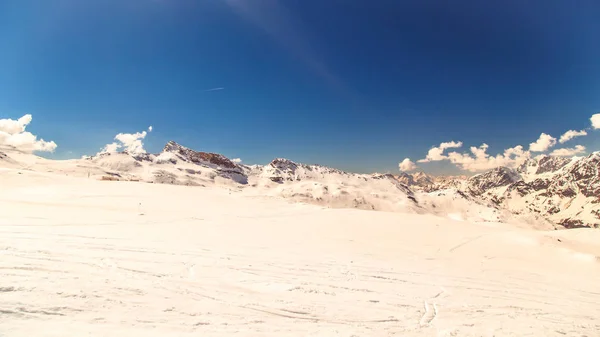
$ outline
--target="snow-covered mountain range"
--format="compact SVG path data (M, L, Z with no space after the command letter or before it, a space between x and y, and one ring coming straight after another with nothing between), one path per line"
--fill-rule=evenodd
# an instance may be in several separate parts
M516 169L501 167L473 176L433 176L420 172L412 174L356 174L318 165L301 164L280 157L265 165L244 165L219 154L195 151L170 140L159 154L104 153L78 160L54 161L14 151L0 151L0 165L27 169L40 168L49 171L107 180L122 180L197 186L216 184L253 197L282 197L298 202L314 203L326 207L349 208L439 215L462 221L493 223L504 222L542 228L600 227L600 152L584 157L564 158L547 156L529 160Z
M429 192L442 191L452 188L480 202L484 202L493 207L507 210L516 215L536 214L553 223L567 228L580 227L600 227L600 153L596 152L584 157L566 158L562 157L542 156L536 159L530 159L516 169L501 167L467 178L463 177L431 177L421 173L399 175L398 180L408 183L411 188Z

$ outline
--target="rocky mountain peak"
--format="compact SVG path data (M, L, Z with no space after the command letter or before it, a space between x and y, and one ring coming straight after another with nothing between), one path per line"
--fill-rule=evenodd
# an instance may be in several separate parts
M297 168L299 165L296 163L288 159L282 158L275 158L269 165L272 167L278 169L282 171L289 171L294 172Z
M413 175L410 174L405 172L401 172L400 174L396 176L396 179L401 183L408 186L412 186L417 185L414 178L413 179Z
M476 175L468 179L467 184L469 191L474 195L479 195L490 189L503 186L506 186L516 182L522 179L519 173L513 169L505 167L499 167L483 173Z
M530 159L525 160L522 164L517 167L516 170L519 174L535 174L538 168L538 160L537 160L533 158L528 158Z
M471 178L468 182L468 192L483 200L489 200L499 207L503 207L517 214L527 213L541 217L565 228L586 227L600 227L600 153L594 153L586 157L578 157L568 158L549 156L543 156L529 160L517 169L517 172L504 168L499 168ZM519 173L524 174L527 179L520 179Z
M430 185L434 183L434 179L432 176L428 175L423 172L417 172L412 176L416 184L420 186L425 186Z
M563 180L571 182L575 184L581 193L587 197L595 197L600 202L600 153L593 153L588 156L575 161L562 175Z
M550 172L555 172L567 165L571 160L570 158L550 156L543 156L538 160L538 164L536 174L540 174Z
M163 152L168 152L176 154L180 158L186 161L198 164L202 164L209 163L223 168L232 169L241 169L239 166L226 157L220 154L205 152L201 152L192 150L177 143L173 141L169 141L164 147Z

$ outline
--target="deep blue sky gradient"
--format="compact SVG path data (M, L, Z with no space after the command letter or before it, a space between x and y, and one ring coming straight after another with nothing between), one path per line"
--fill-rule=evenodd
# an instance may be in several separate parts
M266 163L278 156L302 162L323 164L353 171L397 171L397 163L405 157L422 158L430 147L444 141L461 140L469 147L489 143L492 155L518 144L529 145L544 131L558 138L565 130L587 128L590 115L600 111L600 2L593 0L565 1L509 1L290 0L286 1L246 0L249 11L242 11L223 0L5 0L0 2L0 118L17 118L28 112L34 116L29 131L59 144L55 157L64 158L94 153L118 133L141 131L153 124L155 130L145 140L147 151L156 152L171 138L194 149L217 152L252 163ZM579 143L600 151L598 135L592 134ZM443 170L432 163L430 170ZM219 86L225 90L206 91Z

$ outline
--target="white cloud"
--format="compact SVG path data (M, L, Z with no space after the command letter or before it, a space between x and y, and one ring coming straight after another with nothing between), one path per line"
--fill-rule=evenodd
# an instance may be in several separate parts
M32 115L26 114L17 120L7 119L0 119L0 131L7 133L11 135L21 133L25 131L26 127L32 120Z
M140 133L131 134L127 134L121 133L116 136L115 135L115 139L121 142L126 151L132 154L140 154L146 152L143 147L142 139L146 138L147 133L144 131Z
M464 170L474 172L487 170L500 166L515 167L521 164L530 157L530 152L523 149L523 146L519 145L505 150L502 154L491 156L487 153L489 146L485 143L478 147L470 147L470 153L462 153L454 152L444 155L445 150L451 148L461 148L464 143L452 141L450 142L441 143L438 147L434 147L428 151L426 158L417 162L424 163L438 161L447 160Z
M587 135L587 132L584 130L578 131L572 130L570 130L566 132L560 137L559 142L562 144L576 137L585 136Z
M512 167L517 167L530 158L530 152L522 149L524 148L520 145L507 149L501 154L495 156L491 156L487 153L488 145L484 143L479 147L470 147L471 154L452 152L447 155L450 162L456 165L461 169L473 172L488 170L501 166Z
M541 134L537 141L533 143L530 144L529 150L533 152L544 152L546 151L552 147L557 144L556 138L544 133L541 133Z
M113 153L117 151L122 148L130 154L135 155L146 153L145 149L143 148L143 144L142 140L146 137L147 133L146 131L130 134L124 133L120 133L116 135L114 139L119 141L108 144L102 149L100 153ZM152 126L147 129L151 130Z
M578 154L584 153L586 149L585 146L579 145L577 145L573 148L567 148L557 149L550 153L550 155L555 156L563 156L565 157L574 156Z
M433 161L439 161L444 160L449 158L443 155L445 150L451 148L458 148L462 147L463 143L459 142L452 141L450 142L445 142L441 143L438 147L434 147L429 150L427 155L425 159L418 160L419 163L425 163Z
M115 142L108 144L102 149L100 153L114 153L118 151L122 146L122 145Z
M415 170L417 168L416 164L409 159L410 158L406 158L401 162L399 164L399 170L403 172L407 172Z
M163 152L160 154L155 158L155 162L160 163L164 163L169 162L175 160L176 162L177 158L176 155L170 152Z
M45 152L53 152L57 147L56 143L52 141L48 142L41 139L38 140L36 136L29 132L25 131L27 126L32 120L32 115L26 114L17 120L7 119L0 119L0 145L6 145L13 146L20 150L30 152L36 151Z
M153 126L149 126L148 128L148 132L152 132L153 130Z
M232 161L232 162L236 164L239 164L243 161L239 158L235 158L230 160Z
M592 115L592 117L590 119L592 126L593 129L600 129L600 113L599 113Z
M528 159L532 158L534 152L538 152L542 153L547 151L559 142L562 144L576 137L587 136L587 130L575 131L577 130L569 130L563 134L557 143L557 139L546 133L541 133L538 139L529 145L529 150L525 150L523 146L520 145L504 150L504 152L493 156L487 153L489 146L485 143L478 147L470 147L470 152L460 153L455 151L445 154L445 150L452 148L460 148L464 144L461 142L447 142L431 148L424 159L418 160L419 163L424 163L436 161L448 161L462 169L473 172L489 170L501 166L510 167L514 168L522 164ZM573 156L585 152L586 148L582 145L578 145L573 148L564 148L555 150L549 155L560 156ZM590 118L593 129L600 129L600 112ZM534 158L540 158L544 154L540 154Z

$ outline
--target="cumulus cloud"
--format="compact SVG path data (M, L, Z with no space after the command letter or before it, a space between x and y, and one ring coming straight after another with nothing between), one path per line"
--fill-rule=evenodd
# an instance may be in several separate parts
M445 155L444 151L449 148L461 148L464 143L452 141L450 142L441 143L438 147L434 147L428 151L426 158L417 161L423 163L446 160L464 170L474 172L492 169L499 166L515 167L521 164L531 157L531 153L527 151L520 145L504 150L504 152L495 156L491 156L487 152L489 145L485 143L478 147L470 147L470 153L461 153L454 151Z
M403 172L407 172L415 170L417 168L416 164L409 159L410 158L406 158L401 162L399 164L399 170Z
M574 156L578 154L584 153L586 149L585 146L579 145L577 145L573 148L567 148L557 149L550 153L550 155L555 156L563 156L565 157Z
M122 145L115 142L114 142L104 146L100 153L113 153L118 152L118 151L122 146Z
M125 134L121 133L116 136L115 135L115 139L121 142L126 151L132 154L140 154L146 152L143 147L142 139L146 138L147 133L144 131L140 133L140 132L133 134Z
M125 133L120 133L116 135L114 139L118 141L106 145L101 151L100 154L105 153L113 153L118 151L118 150L122 149L130 154L135 155L146 153L145 149L143 147L143 140L146 136L148 132L144 131L131 134ZM151 130L152 126L147 129Z
M561 136L559 141L555 138L545 133L541 133L538 139L529 145L528 151L521 144L505 150L501 153L494 156L487 153L489 146L484 143L478 147L470 147L470 152L460 153L455 151L445 154L446 150L450 148L458 148L462 147L463 143L454 141L442 143L436 147L432 147L428 152L425 158L416 161L420 163L426 163L436 161L448 161L461 169L473 172L483 171L502 166L515 168L534 156L531 154L536 152L541 153L547 151L559 142L562 144L576 137L587 136L587 129L582 131L570 130L566 132ZM555 149L550 155L557 156L573 156L585 152L586 148L580 144L572 148ZM600 112L590 118L593 129L600 129ZM534 157L538 160L543 154Z
M537 141L535 142L530 144L529 150L532 152L544 152L554 146L557 142L556 138L544 133L541 133L541 134Z
M26 114L17 120L7 119L0 119L0 130L11 135L21 133L25 131L26 127L32 120L32 115Z
M47 142L42 139L38 140L36 136L29 132L25 131L27 126L32 122L32 115L26 114L17 120L7 119L0 119L0 145L6 145L13 146L20 150L30 152L36 151L45 152L54 152L58 145L52 141Z
M576 137L585 136L587 135L587 132L584 130L578 131L572 130L570 130L566 132L560 137L559 142L560 143L562 144Z
M236 164L239 164L243 161L239 158L235 158L231 160L232 162Z
M434 147L429 150L427 156L423 159L417 161L420 163L425 163L433 161L439 161L448 159L448 157L443 154L446 149L453 148L458 148L462 147L463 143L461 142L449 141L451 142L445 142L441 143L438 147Z
M592 115L592 117L590 119L592 126L593 129L600 129L600 113L599 113Z
M153 126L149 126L148 128L148 132L152 132L153 130Z
M520 145L504 150L504 153L492 156L487 153L489 146L485 143L478 147L470 147L471 154L465 153L452 152L448 154L449 161L464 170L474 172L492 169L501 166L512 167L516 167L520 165L530 158L530 152L524 150L522 146Z

